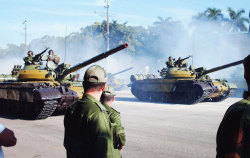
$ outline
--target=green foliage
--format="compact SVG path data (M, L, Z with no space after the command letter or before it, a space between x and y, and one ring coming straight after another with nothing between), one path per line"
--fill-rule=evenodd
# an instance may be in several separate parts
M232 32L238 32L247 31L247 28L245 24L248 23L249 23L249 19L244 17L242 17L242 14L246 13L244 12L246 11L242 9L237 11L237 12L233 10L230 8L227 9L227 10L230 17L230 19L228 19L228 20L232 27Z
M204 12L200 13L197 14L199 15L192 17L196 20L200 20L213 22L223 27L227 27L229 28L229 32L238 32L247 31L246 23L247 24L249 23L249 19L245 17L243 17L243 15L245 12L245 10L243 9L237 11L237 12L230 8L227 9L228 14L230 18L225 18L220 9L212 8L207 8Z

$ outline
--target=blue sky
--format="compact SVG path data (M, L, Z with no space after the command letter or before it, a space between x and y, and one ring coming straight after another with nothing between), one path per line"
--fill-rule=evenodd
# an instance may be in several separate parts
M81 27L82 27L92 24L97 21L101 21L106 19L106 14L105 16L106 9L104 8L105 0L32 0L0 0L0 47L5 48L7 43L11 43L19 45L24 42L24 25L22 24L24 20L28 20L27 27L28 42L36 38L39 38L45 35L56 36L65 36L66 30L66 24L68 33L79 31ZM203 12L206 8L211 7L220 8L225 13L228 6L235 10L242 9L246 10L245 16L247 16L250 8L250 0L175 0L177 1L169 0L110 0L110 20L117 20L119 23L128 22L128 25L140 25L147 26L152 25L154 21L157 21L157 17L160 16L164 18L171 17L175 20L180 20L185 26L190 20L190 18L200 12Z

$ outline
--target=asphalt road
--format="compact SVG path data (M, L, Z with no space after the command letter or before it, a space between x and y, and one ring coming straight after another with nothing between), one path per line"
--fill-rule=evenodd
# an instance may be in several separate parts
M201 103L194 105L164 104L142 102L133 97L129 91L118 92L116 100L114 104L114 108L121 112L122 122L125 129L127 141L122 153L123 158L209 158L215 158L216 141L215 143L216 134L219 124L227 108L232 104L240 100L240 98L230 98L222 102L216 103ZM1 115L0 122L14 131L18 141L15 147L3 148L6 158L66 158L65 150L63 146L64 129L63 124L63 116L54 116L44 120L28 121L30 120L22 120L15 118L11 118Z

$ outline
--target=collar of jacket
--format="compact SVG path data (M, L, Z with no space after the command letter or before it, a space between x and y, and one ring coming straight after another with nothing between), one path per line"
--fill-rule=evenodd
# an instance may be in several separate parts
M243 96L243 98L250 101L250 92L248 91L244 91Z
M104 107L105 106L101 104L97 99L92 96L88 94L84 94L84 97L83 95L82 99L86 98L92 101L93 102L95 102L97 106L102 110L100 111L109 111Z

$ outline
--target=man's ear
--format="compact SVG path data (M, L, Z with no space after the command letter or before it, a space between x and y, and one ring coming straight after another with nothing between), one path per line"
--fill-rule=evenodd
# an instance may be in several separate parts
M113 96L112 101L112 103L115 99L115 96Z
M104 91L105 87L106 87L106 83L105 83L101 90Z

